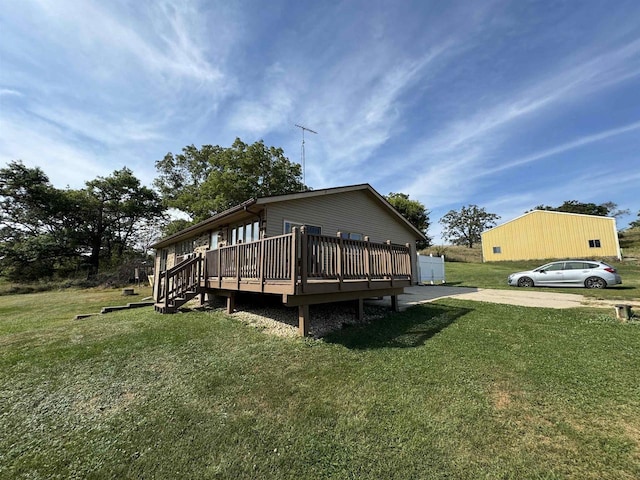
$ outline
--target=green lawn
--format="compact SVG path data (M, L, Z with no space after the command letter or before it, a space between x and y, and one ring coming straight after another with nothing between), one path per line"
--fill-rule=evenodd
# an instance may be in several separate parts
M630 479L640 478L640 323L619 324L600 310L557 311L449 300L410 309L365 327L349 327L323 340L272 337L219 313L193 312L165 316L143 309L72 321L75 311L97 310L81 291L65 296L49 293L0 298L0 478L157 478L312 479L527 478Z
M498 262L476 263L447 262L445 267L446 279L448 285L484 288L511 289L516 287L507 286L507 278L509 274L520 271L527 270L543 265L546 261L520 261L518 262ZM551 291L559 293L575 293L599 299L623 300L640 299L640 265L617 262L611 262L622 276L623 284L605 289L567 288L556 288L542 287L533 289L540 291Z

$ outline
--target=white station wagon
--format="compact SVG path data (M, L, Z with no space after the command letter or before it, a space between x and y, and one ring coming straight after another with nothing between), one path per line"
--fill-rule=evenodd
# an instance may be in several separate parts
M614 267L603 262L587 260L566 260L548 263L533 270L514 273L508 276L508 284L512 286L525 287L543 286L556 287L571 287L604 288L622 283L621 278Z

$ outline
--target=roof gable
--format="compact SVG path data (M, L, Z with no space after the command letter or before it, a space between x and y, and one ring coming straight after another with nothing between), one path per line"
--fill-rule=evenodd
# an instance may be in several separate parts
M267 206L274 203L290 201L300 199L341 194L346 192L363 191L372 197L381 208L385 209L402 225L416 234L416 238L425 239L424 235L403 216L381 195L367 183L361 184L316 190L266 197L262 197L255 199L250 199L239 205L233 207L161 240L154 244L151 248L159 248L167 246L212 228L214 224L222 222L243 211L247 211L251 206Z
M508 221L484 231L481 235L492 231L531 215L561 215L579 217L584 217L594 219L604 219L615 222L615 217L609 217L594 215L572 213L570 212L561 212L546 210L533 210Z

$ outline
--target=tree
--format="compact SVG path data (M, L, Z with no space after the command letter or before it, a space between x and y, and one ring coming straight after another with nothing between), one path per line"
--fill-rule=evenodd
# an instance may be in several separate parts
M497 221L500 217L495 214L486 212L486 210L475 205L463 206L460 211L451 210L438 221L444 226L443 235L444 238L451 241L456 245L465 245L472 249L474 244L480 243L481 239L481 233L488 228L495 226Z
M85 242L90 248L90 276L97 276L101 257L105 259L120 259L139 228L147 221L152 221L165 212L159 195L148 187L142 186L131 170L125 167L115 171L108 177L99 177L86 183L86 188L79 192L77 196L79 209L83 212Z
M160 195L142 185L129 169L124 168L105 178L100 177L86 183L86 188L78 190L54 188L41 168L28 168L18 161L14 161L0 171L0 270L14 280L32 280L51 277L55 274L64 275L88 263L90 277L96 276L102 263L122 258L125 251L132 249L140 240L138 236L140 227L164 215Z
M177 233L183 230L191 225L191 222L185 219L180 218L174 219L169 221L161 226L162 238L167 237Z
M630 225L631 228L640 228L640 211L638 211L637 219L636 220L631 222Z
M298 192L309 190L301 181L301 166L286 159L281 148L267 147L262 140L249 145L237 138L229 149L218 146L204 145L199 149L192 145L183 148L182 153L176 155L169 153L161 160L155 163L160 176L153 182L161 194L166 206L188 213L195 222L201 221L213 215L252 198Z
M54 188L45 173L39 168L28 168L20 161L11 161L6 168L0 169L0 256L0 270L12 280L26 279L31 280L51 277L56 269L60 269L79 253L75 236L76 224L73 217L73 210L65 191Z
M429 212L422 203L416 200L410 200L409 195L402 193L392 193L385 197L394 208L414 226L425 235L426 240L416 242L417 249L423 249L431 245L431 239L427 234L428 228L430 223L429 218Z
M590 215L616 217L629 214L629 210L619 210L616 203L610 201L598 205L594 203L583 203L576 200L570 200L557 207L553 207L546 205L538 205L532 210L543 210Z

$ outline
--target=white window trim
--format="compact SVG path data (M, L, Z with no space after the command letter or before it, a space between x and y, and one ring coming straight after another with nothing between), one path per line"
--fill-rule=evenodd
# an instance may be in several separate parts
M322 233L322 227L317 225L314 225L307 223L295 221L285 219L284 221L283 219L283 234L286 233L286 227L288 223L290 226L290 234L294 227L299 227L297 228L304 226L311 227L319 229L321 235Z

